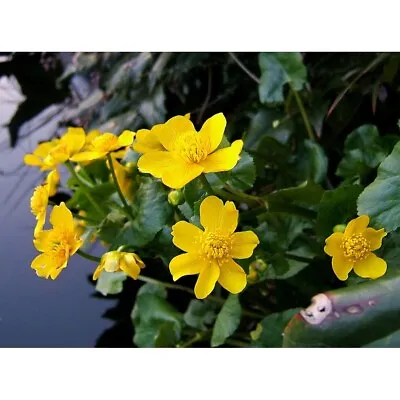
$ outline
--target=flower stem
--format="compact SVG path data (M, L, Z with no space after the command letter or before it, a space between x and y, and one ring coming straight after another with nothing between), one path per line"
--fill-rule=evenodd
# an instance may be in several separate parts
M107 158L109 165L110 170L112 175L115 187L123 205L125 211L128 217L132 220L134 219L131 209L128 204L121 190L117 180L116 174L114 169L113 162L112 158L110 154L107 154Z
M193 344L203 340L212 333L211 332L210 330L206 330L208 331L198 332L196 333L194 337L193 337L187 341L181 344L176 345L177 348L185 348L189 347Z
M101 258L91 255L79 249L78 249L76 253L82 257L84 258L92 261L99 262L101 261Z
M86 185L83 182L79 176L74 169L71 163L69 161L65 164L71 174L77 181L83 193L85 194L89 201L92 205L100 214L103 218L106 214L104 210L99 206L90 193L87 189Z
M249 345L249 343L243 341L232 339L228 339L224 342L228 345L231 345L237 347L248 347Z
M213 189L207 179L205 175L203 174L202 173L199 177L199 178L201 181L204 188L209 195L213 195L215 194Z
M294 87L290 84L291 91L293 94L295 98L301 114L310 140L315 141L315 137L310 123L306 112L302 101L300 96Z

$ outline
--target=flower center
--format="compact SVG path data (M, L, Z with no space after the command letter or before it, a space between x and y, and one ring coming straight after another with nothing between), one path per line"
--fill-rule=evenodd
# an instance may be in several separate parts
M194 163L198 163L206 158L208 154L207 151L198 134L193 132L188 132L183 134L178 137L175 145L176 149L180 156L188 162Z
M370 245L366 238L359 234L354 234L348 238L343 240L342 247L345 257L349 258L353 261L358 261L363 260L367 257L370 252Z
M102 135L94 138L92 142L93 147L96 151L103 152L107 152L117 144L118 140L118 138L114 135L110 133L106 133Z
M213 232L209 232L211 233L206 234L202 241L201 248L202 252L206 258L223 262L230 256L231 250L232 245L229 237Z
M50 251L46 253L51 260L51 264L58 266L56 267L61 267L69 257L69 246L62 242L60 243L54 243L53 242L51 251Z
M45 210L47 206L48 202L48 196L47 185L40 185L35 189L30 201L31 210L34 215L37 216L37 215Z

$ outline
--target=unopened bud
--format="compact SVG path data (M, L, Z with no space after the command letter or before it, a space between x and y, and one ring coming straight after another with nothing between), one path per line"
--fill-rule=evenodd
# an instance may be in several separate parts
M250 264L250 268L252 268L256 271L261 272L265 271L267 269L268 265L265 261L259 258L258 257L255 261Z
M336 233L344 233L345 229L346 229L346 225L344 224L340 224L336 225L333 229L333 232Z
M129 171L133 171L136 167L137 165L138 164L132 161L131 161L127 163L126 162L125 166Z
M180 205L184 203L184 199L183 192L179 190L174 190L168 193L168 201L171 205L176 206Z

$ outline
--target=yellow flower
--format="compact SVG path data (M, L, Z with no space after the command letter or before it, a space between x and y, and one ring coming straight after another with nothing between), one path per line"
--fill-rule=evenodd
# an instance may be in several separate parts
M57 187L58 187L60 181L60 177L59 173L57 169L55 169L51 171L46 178L45 183L48 184L49 192L49 197L51 197L55 195L57 191Z
M141 172L148 173L157 178L161 178L163 183L173 189L181 188L203 173L219 172L231 170L237 164L243 145L243 140L235 140L230 147L216 150L222 141L226 123L224 115L220 113L208 119L203 125L200 132L196 131L191 121L183 116L173 117L164 124L156 126L155 134L166 151L155 150L147 152L141 156L138 162L138 167Z
M131 145L135 134L129 130L125 130L121 135L117 136L111 133L104 133L95 137L91 142L89 147L87 150L73 156L70 160L77 162L83 162L91 161L104 158L107 154L114 151Z
M33 260L31 266L36 272L38 276L48 279L49 277L53 279L57 278L60 273L67 265L69 259L81 246L83 242L75 228L72 214L63 201L59 206L55 206L52 211L50 217L50 222L53 227L52 229L39 232L34 242L35 248L42 253Z
M139 153L146 153L152 151L164 151L166 150L158 138L157 133L158 131L163 129L164 124L159 124L152 127L151 130L145 129L141 129L136 132L135 141L132 146L135 151ZM183 117L189 120L190 118L190 114L187 114ZM170 120L166 122L169 123Z
M124 197L128 199L130 196L130 192L132 184L132 180L130 177L130 169L124 166L118 162L115 156L112 156L113 165L117 180L119 186ZM110 168L109 164L107 159L107 164L108 168Z
M117 251L111 251L106 253L102 256L101 261L95 271L93 275L93 280L97 280L100 274L103 270L107 272L123 272L132 278L136 280L138 277L141 271L145 266L145 265L138 255L134 253L121 252Z
M102 135L102 133L98 130L93 130L87 133L85 140L85 143L82 149L82 151L90 150L93 142L96 138Z
M24 164L31 166L38 166L43 171L48 170L53 168L52 166L46 165L44 161L49 154L51 150L59 144L60 140L55 138L54 140L46 142L40 143L37 147L32 154L26 154L24 157Z
M34 231L35 238L43 228L44 224L45 224L46 214L48 204L49 192L49 185L45 183L36 187L31 197L30 201L30 205L32 214L36 217L37 222Z
M187 253L174 257L168 265L174 281L183 276L199 274L194 290L197 298L202 299L208 296L214 288L217 281L228 291L235 294L240 292L245 288L247 281L245 272L232 258L245 259L251 257L254 249L259 243L259 239L253 231L235 232L238 222L238 211L233 203L229 201L224 204L220 199L214 196L209 196L203 200L200 206L200 221L205 230L203 231L194 225L184 221L180 221L173 226L172 232L174 245Z
M332 257L332 264L333 270L337 277L343 281L347 279L349 272L353 269L356 274L363 278L370 278L375 279L384 275L386 271L387 267L386 261L376 256L372 251L379 249L382 244L382 240L387 234L383 229L377 230L367 227L369 223L369 218L366 214L350 221L347 226L344 232L335 232L326 239L324 250L328 255Z

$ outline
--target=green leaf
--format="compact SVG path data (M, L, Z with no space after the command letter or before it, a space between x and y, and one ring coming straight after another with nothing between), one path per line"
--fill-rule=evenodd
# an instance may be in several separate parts
M347 136L344 146L344 156L337 168L336 174L344 178L362 178L367 175L370 171L378 166L388 153L386 149L382 147L382 144L377 127L373 125L362 125Z
M262 320L257 326L260 332L256 340L253 340L250 347L264 347L275 348L282 347L283 337L283 332L285 327L289 321L294 315L300 311L299 307L281 312L269 315Z
M400 346L400 330L397 330L389 335L361 347L370 348L399 348Z
M216 347L221 345L225 343L226 339L230 337L234 333L238 327L240 323L242 309L239 300L239 296L237 295L230 294L219 313L216 320L213 330L211 341L211 346Z
M204 189L200 179L195 179L190 182L186 184L183 190L184 196L187 203L192 209L193 207L195 202L199 200L204 194Z
M203 331L207 329L207 325L209 325L215 320L216 316L215 307L216 309L216 303L212 301L191 300L186 311L184 315L184 319L185 323L189 326Z
M135 327L134 343L139 347L172 347L179 341L181 334L183 318L181 314L166 300L166 289L159 285L148 284L143 286L137 295L135 305L130 316Z
M156 235L167 223L172 214L173 209L167 200L167 192L161 183L150 178L142 178L141 183L136 193L134 202L132 206L134 220L127 222L113 244L114 247L125 244L128 244L135 247L143 247L152 241Z
M235 189L240 190L247 190L253 187L256 177L256 169L254 164L253 159L246 151L241 151L240 159L236 166L230 171L222 174L226 175L226 183Z
M96 291L100 292L104 296L117 294L121 292L123 288L123 282L126 280L127 276L125 273L121 272L112 272L114 273L103 271L100 275L96 283Z
M286 327L284 332L283 347L361 347L385 337L400 329L400 321L398 317L400 312L400 271L393 275L388 276L340 289L330 291L314 297L312 305L292 318Z
M319 206L316 225L316 231L317 235L326 238L331 234L335 225L341 224L345 224L356 215L356 201L362 190L361 185L349 185L337 188L337 189L325 191L323 195Z
M291 52L289 53L282 52L278 53L259 53L259 65L262 73L259 88L259 96L261 103L267 104L272 103L280 103L284 101L283 89L285 84L288 83L297 91L301 90L306 82L307 78L307 71L302 61L302 57L300 53Z
M295 203L314 205L319 203L324 193L324 189L318 184L316 184L311 181L306 181L298 186L294 187L277 190L273 192L266 196L267 202L297 202Z
M322 183L326 177L328 165L328 159L323 148L317 143L308 139L305 139L301 146L300 146L294 167L297 172L297 176L301 181L310 180L318 183Z
M388 269L385 276L396 274L398 270L400 270L400 229L392 232L387 236L383 239L381 248L376 251L376 255L384 259L387 263Z
M392 152L379 166L377 177L374 182L367 186L358 198L358 214L361 215L365 214L370 216L372 225L378 228L382 227L389 232L397 229L400 225L400 177L399 173L400 169L400 142L397 143Z

